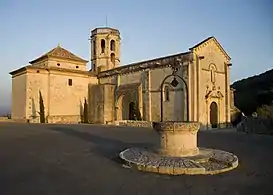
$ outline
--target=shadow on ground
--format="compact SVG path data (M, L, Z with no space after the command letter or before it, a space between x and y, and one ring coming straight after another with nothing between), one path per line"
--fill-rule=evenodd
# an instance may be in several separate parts
M198 136L198 146L221 149L236 154L239 158L239 167L232 171L222 174L211 176L170 176L134 171L123 168L117 161L117 157L120 151L130 147L153 147L157 140L156 132L151 129L92 125L68 125L14 124L0 123L0 195L27 194L27 195L60 194L72 195L77 194L144 194L180 194L215 195L222 194L271 195L273 190L273 157L272 153L273 143L273 136L268 136L226 132L199 131Z
M128 143L117 140L102 137L92 134L86 132L82 132L74 129L70 127L60 127L54 126L56 127L50 127L50 130L56 131L64 134L70 136L78 138L86 142L87 142L91 143L95 145L95 147L90 147L90 151L95 154L111 160L120 165L122 163L119 157L119 153L127 148L133 147L148 148L152 148L154 144L150 143L142 142L136 143L132 143L128 142Z

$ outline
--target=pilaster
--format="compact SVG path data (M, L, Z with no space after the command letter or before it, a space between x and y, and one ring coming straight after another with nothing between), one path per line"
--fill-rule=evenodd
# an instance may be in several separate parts
M193 104L193 120L196 121L197 121L197 103L198 99L197 86L198 82L197 84L197 68L194 63L195 62L191 62L191 66L193 67L193 101L194 99Z
M230 110L231 110L230 106L231 108L230 101L230 68L227 64L225 67L226 67L226 88L227 92L226 93L226 98L225 96L226 100L226 123L230 123L231 117Z
M192 79L192 65L191 67L190 63L188 63L188 83L187 81L188 87L188 101L189 99L188 104L190 104L186 106L189 106L189 113L186 114L189 116L189 121L192 121L193 120L192 115L193 110L191 105L192 105L193 100L192 87L193 86Z
M148 93L147 91L148 95L148 110L149 114L148 117L149 121L150 121L154 120L152 118L152 113L151 106L152 108L151 104L152 106L151 99L151 89L152 91L151 86L151 72L149 69L148 74L148 79L147 77L148 83Z
M195 68L196 66L196 121L199 121L200 105L200 66L199 62L200 63L196 53L194 53L194 59L193 57L194 61L193 61Z

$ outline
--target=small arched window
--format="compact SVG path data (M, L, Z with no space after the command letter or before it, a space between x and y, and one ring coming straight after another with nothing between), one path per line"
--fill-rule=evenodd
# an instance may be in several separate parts
M115 67L115 54L113 53L111 53L111 61Z
M105 41L103 38L101 41L101 53L105 53L105 44L106 46Z
M209 67L211 74L211 82L214 83L215 83L215 78L216 66L213 64L212 63Z
M111 51L115 51L115 41L113 40L111 40L110 45L110 49Z
M170 91L169 86L165 86L164 89L164 99L165 101L169 101L170 99Z

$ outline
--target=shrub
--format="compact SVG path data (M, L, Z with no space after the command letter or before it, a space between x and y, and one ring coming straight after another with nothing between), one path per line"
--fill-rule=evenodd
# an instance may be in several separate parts
M258 108L257 107L257 111L258 117L259 117L267 119L269 119L273 120L273 106L271 105L264 105L262 106Z

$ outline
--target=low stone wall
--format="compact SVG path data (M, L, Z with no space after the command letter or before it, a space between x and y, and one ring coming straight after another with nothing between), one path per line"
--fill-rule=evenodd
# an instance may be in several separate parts
M119 121L114 121L113 124L119 126L126 126L135 127L139 127L152 128L152 122L146 121L142 121L126 120L123 120Z
M217 128L212 128L212 127L209 123L209 125L200 124L200 130L213 130L218 129L218 130L230 128L232 127L232 124L230 123L222 123L218 124Z
M262 118L254 117L244 117L242 121L237 125L237 131L240 132L255 133L272 134L273 134L273 120L271 119Z
M40 116L35 116L37 117L32 117L28 119L28 122L31 123L40 123Z
M77 115L62 115L58 116L49 116L47 119L47 123L51 123L64 124L77 124L81 122L81 116Z
M124 126L139 127L143 127L152 128L153 126L152 127L152 122L148 121L142 121L126 120L122 120L120 121L114 121L113 123L109 123L109 124L113 124L119 126ZM233 126L229 123L222 123L224 124L219 124L217 129L224 129L232 127ZM204 125L201 124L200 126L200 130L212 130L214 129L210 127L212 126Z
M0 117L0 122L8 122L13 121L7 117Z

